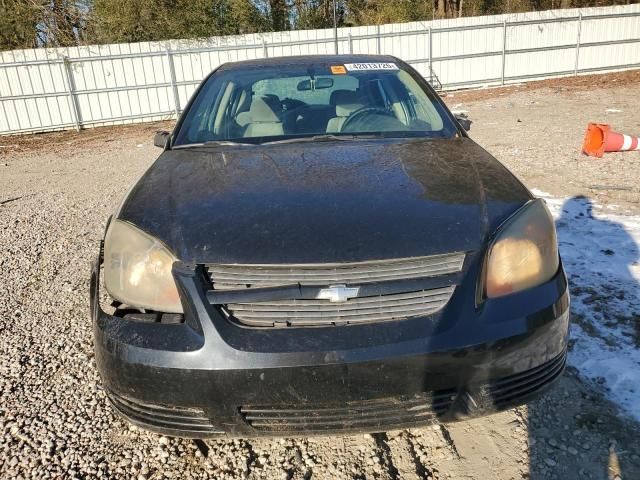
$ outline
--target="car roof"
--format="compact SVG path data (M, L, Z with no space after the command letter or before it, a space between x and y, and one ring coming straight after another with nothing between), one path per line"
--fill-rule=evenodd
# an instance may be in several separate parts
M226 63L220 66L218 70L231 70L255 67L295 65L300 65L318 63L324 64L331 63L338 64L353 63L395 62L400 60L394 56L386 55L317 55L291 56L264 58L255 59Z

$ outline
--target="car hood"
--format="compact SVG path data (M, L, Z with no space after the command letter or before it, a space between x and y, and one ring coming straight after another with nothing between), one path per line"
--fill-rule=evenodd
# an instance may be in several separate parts
M348 262L428 255L457 251L472 251L480 249L500 223L531 198L530 193L494 158L468 138L446 139L362 140L180 149L164 152L131 190L118 213L118 218L132 223L162 241L183 261L209 263L249 263L256 264Z

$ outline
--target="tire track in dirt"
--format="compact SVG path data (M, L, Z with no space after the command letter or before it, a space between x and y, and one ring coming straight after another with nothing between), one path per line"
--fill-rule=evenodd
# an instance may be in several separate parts
M402 480L422 480L431 478L431 473L425 466L420 459L420 455L416 450L415 446L412 442L412 434L408 431L401 431L399 432L390 432L386 442L389 447L392 458L398 472L399 476Z
M389 439L386 433L374 433L373 437L376 443L378 454L387 472L388 477L392 480L399 480L400 478L398 468L396 467L391 449L388 443Z
M458 459L460 459L460 455L448 429L445 425L440 425L440 429L443 439L444 439L451 450L455 455Z
M416 437L417 443L429 452L428 458L432 469L433 478L444 479L471 478L521 478L526 473L527 465L522 463L523 453L526 442L526 434L524 430L518 429L521 424L514 411L510 410L496 415L450 424L446 426L440 425L430 430L421 431L422 435Z
M408 431L404 435L411 458L413 462L416 475L421 479L427 479L432 478L433 471L425 465L427 459L422 450L419 450L419 445L417 444L414 435Z

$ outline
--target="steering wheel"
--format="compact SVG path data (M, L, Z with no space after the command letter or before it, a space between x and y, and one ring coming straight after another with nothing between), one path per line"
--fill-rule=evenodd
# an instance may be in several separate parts
M366 116L369 115L381 115L390 117L395 118L392 112L383 108L379 107L363 107L351 113L347 118L343 124L340 130L342 132L348 132L347 127L361 120Z

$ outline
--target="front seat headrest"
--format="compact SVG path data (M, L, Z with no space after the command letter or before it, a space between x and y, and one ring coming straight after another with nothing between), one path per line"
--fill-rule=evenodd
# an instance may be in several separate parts
M253 99L250 107L249 112L252 123L257 122L280 122L280 118L277 114L262 97L257 97Z

